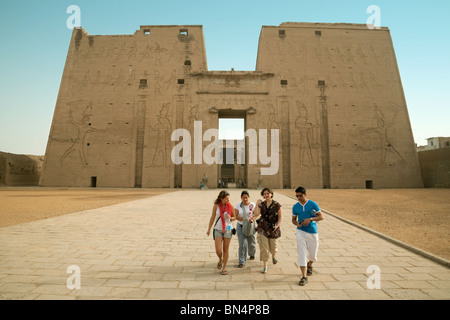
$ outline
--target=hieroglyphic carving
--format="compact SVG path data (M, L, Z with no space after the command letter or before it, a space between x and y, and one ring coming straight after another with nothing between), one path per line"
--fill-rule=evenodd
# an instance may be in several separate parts
M106 75L107 76L104 76L101 82L100 82L102 86L106 87L110 85L112 78L111 71L109 68L108 71Z
M177 76L177 71L178 70L174 69L173 70L170 74L170 75L167 80L164 81L164 82L166 86L166 90L169 90L169 88L173 87L176 82Z
M168 165L169 161L168 157L169 155L170 139L172 131L172 122L169 115L170 107L170 102L167 103L162 103L162 105L158 115L157 116L157 121L154 125L150 125L150 130L156 133L154 139L151 141L156 143L156 144L150 165L145 167L164 167Z
M158 70L154 70L154 81L155 81L153 86L154 88L154 95L161 95L161 84L163 77L159 71ZM143 76L146 78L147 76L148 75Z
M152 48L150 42L147 42L143 51L139 53L140 58L140 62L141 62L146 59L149 59L151 57L152 53Z
M394 104L393 111L394 113L390 122L387 122L387 118L384 114L376 104L374 104L374 109L376 114L375 118L377 126L372 128L362 129L363 134L375 134L376 144L376 149L380 149L380 167L388 164L395 166L395 163L398 162L403 166L407 165L407 161L403 158L401 154L397 149L391 142L389 131L390 128L394 127L396 123L396 119L398 111L398 106ZM388 155L393 155L395 159L391 159L388 163Z
M127 86L127 82L126 82L124 73L123 69L119 69L115 78L114 82L113 82L116 87L122 87L122 88Z
M278 129L280 128L278 116L278 113L277 113L273 104L268 104L268 116L267 121L266 128Z
M367 60L368 56L363 52L363 50L359 44L358 44L356 48L356 55L358 58L358 60L366 65L368 65L368 61Z
M90 120L92 108L88 105L82 113L80 121L75 121L73 117L72 106L69 109L69 114L70 124L77 126L77 137L70 139L72 144L63 154L60 158L59 161L60 166L62 166L63 162L72 152L76 152L79 156L84 168L87 164L87 163L84 151L85 143L85 139L87 134L92 132L103 133L107 131L105 130L98 129L91 127L91 120ZM62 139L55 138L56 141L61 141Z
M197 105L195 105L191 107L189 113L189 120L188 124L191 125L195 124L194 123L194 121L198 121L199 119L199 106Z
M131 47L128 48L128 52L127 55L128 61L133 61L134 63L137 53L138 55L138 46L136 42L137 41L133 41Z
M155 54L155 61L154 65L156 66L160 66L162 65L161 60L161 56L163 52L164 54L167 50L166 48L162 48L158 42L155 42L155 46L153 50L154 50Z
M363 47L359 45L340 45L328 46L324 45L319 47L314 47L314 56L321 64L340 65L346 66L360 64L368 65L372 63L380 64L388 67L392 65L390 48L375 48L372 46Z
M101 70L97 71L96 75L92 81L91 80L91 85L92 87L96 87L100 85L101 81L101 71L99 71Z
M133 69L129 69L129 73L128 77L126 81L127 86L132 84L134 82L135 78L135 75L136 71L133 67Z
M297 100L296 103L297 108L298 116L295 121L295 126L297 134L296 136L299 142L299 159L298 163L302 166L311 167L318 167L319 163L315 154L314 150L320 147L318 136L319 125L313 123L313 121L310 116L307 108L304 103Z
M163 64L161 58L162 60L162 55L168 51L169 50L163 47L157 42L156 41L153 45L149 42L147 42L144 50L139 53L140 58L140 62L153 58L154 59L154 63L152 64L156 67L164 65Z

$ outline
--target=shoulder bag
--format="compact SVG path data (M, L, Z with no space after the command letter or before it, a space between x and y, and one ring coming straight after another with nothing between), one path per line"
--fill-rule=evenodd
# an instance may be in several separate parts
M243 225L242 232L244 236L249 237L254 235L256 231L255 228L255 222L253 222L251 223L248 218L248 215L242 202L241 203L241 207L243 211Z

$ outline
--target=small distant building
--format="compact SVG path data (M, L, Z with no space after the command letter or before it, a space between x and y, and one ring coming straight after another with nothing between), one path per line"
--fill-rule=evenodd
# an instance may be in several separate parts
M427 145L423 146L419 146L417 147L417 151L423 151L437 149L446 148L450 148L450 137L432 137L427 139Z
M37 186L39 183L39 179L41 174L44 161L44 156L23 155L0 152L0 186Z

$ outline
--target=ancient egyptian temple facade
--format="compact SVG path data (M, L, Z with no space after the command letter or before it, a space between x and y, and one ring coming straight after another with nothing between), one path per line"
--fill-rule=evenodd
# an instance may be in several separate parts
M81 28L74 28L52 122L40 184L44 186L117 187L169 187L198 188L205 177L209 188L216 188L219 180L228 182L229 186L291 188L301 185L307 188L368 188L423 187L406 103L389 28L369 29L364 24L283 23L278 26L262 26L255 71L208 71L203 29L200 25L142 26L132 35L90 35ZM244 118L246 136L245 143L219 141L214 133L221 118Z

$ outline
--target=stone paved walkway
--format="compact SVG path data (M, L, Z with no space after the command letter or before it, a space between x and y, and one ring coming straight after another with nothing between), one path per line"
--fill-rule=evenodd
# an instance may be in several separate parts
M297 259L295 228L291 223L291 209L296 200L276 193L274 198L283 204L284 212L277 265L269 264L268 274L261 274L262 264L259 260L259 254L242 269L236 268L238 242L236 237L231 241L228 275L222 277L215 267L217 263L212 238L205 235L211 212L213 201L220 190L184 190L111 206L8 227L0 228L0 299L226 299L450 299L450 269L328 215L318 225L320 238L319 261L315 263L314 273L305 287L298 286L300 271L296 264ZM368 289L368 280L376 274L367 271L369 266L378 266L380 271L380 289ZM66 272L71 265L80 270L80 288L69 289L67 283L75 284L74 276L78 273ZM232 203L236 204L239 200L240 190L230 190ZM250 190L251 200L256 201L260 191Z

